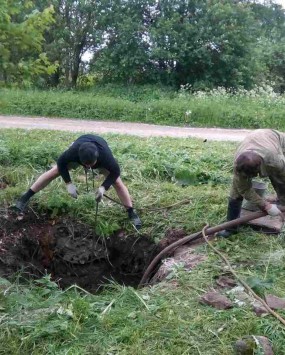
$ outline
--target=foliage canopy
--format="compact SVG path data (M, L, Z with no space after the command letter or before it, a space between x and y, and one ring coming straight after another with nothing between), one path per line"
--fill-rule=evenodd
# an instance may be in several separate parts
M210 89L220 86L228 88L242 87L248 89L261 82L266 83L271 82L279 92L284 90L285 60L284 50L285 18L284 9L272 1L259 2L244 0L115 0L111 1L107 0L55 0L13 1L1 0L0 27L1 44L0 79L6 83L32 81L42 87L52 86L75 87L79 81L80 86L91 86L95 83L151 84L156 83L177 87L188 84L195 90ZM86 53L91 60L84 60Z

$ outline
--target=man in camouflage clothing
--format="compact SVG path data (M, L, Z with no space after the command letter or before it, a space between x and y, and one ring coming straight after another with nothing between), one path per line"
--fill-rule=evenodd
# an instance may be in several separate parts
M270 216L276 216L280 215L282 218L282 213L275 204L270 203L265 199L259 196L252 187L252 178L257 176L269 178L277 194L278 203L285 206L285 134L272 129L260 129L254 131L248 135L240 145L236 153L234 163L234 174L228 203L227 218L228 221L239 218L242 206L242 202L244 198L256 205L262 210L267 212ZM221 231L218 235L222 237L228 237L237 231L237 227L232 229Z

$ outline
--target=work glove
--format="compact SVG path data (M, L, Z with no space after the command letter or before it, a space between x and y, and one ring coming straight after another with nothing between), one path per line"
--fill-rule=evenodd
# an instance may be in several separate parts
M274 217L275 216L281 216L283 220L283 215L281 211L279 209L275 204L268 204L265 208L266 211L269 215Z
M67 184L67 190L70 195L71 196L76 199L77 199L77 190L75 185L71 183Z
M98 202L100 202L102 199L105 192L105 190L104 186L100 186L95 193L95 200Z

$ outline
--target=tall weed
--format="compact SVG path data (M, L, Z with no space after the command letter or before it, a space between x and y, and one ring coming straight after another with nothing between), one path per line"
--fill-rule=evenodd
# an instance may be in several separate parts
M235 92L221 88L206 92L192 92L183 88L177 92L150 86L146 87L134 87L122 88L110 86L95 88L89 91L44 91L2 90L1 97L0 113L5 114L74 118L92 120L104 120L141 122L196 127L254 128L273 128L281 130L285 130L284 110L285 102L284 96L274 93L270 87L258 88L248 91L241 89Z

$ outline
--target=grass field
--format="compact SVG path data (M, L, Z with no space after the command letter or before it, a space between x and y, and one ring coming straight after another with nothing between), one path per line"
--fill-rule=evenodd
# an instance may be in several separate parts
M276 94L269 88L259 88L249 91L240 90L233 94L221 88L206 93L202 92L190 93L186 90L181 89L177 91L153 86L139 87L120 87L110 85L103 87L96 87L92 90L86 91L64 91L11 90L1 89L0 108L0 114L35 116L59 117L95 120L105 120L139 122L196 127L252 128L273 128L285 131L284 114L285 100L284 96Z
M206 255L207 259L189 273L179 264L165 281L155 286L138 290L113 283L100 294L92 295L75 287L62 291L47 275L41 279L22 285L17 278L10 282L0 278L0 328L1 354L160 354L227 355L233 353L232 344L242 336L251 334L267 336L272 342L275 354L285 354L284 327L271 316L257 317L249 305L236 306L230 310L222 311L200 304L199 299L203 292L214 287L217 276L227 271L222 261L207 246L200 246L198 252ZM196 139L145 138L111 135L105 135L122 168L122 176L132 195L143 222L142 235L158 242L170 228L183 228L189 234L200 230L208 222L212 227L224 221L232 167L232 159L236 144L230 143L204 142ZM8 181L8 188L0 190L0 202L2 206L10 204L29 187L32 181L52 164L56 158L77 136L70 133L15 130L1 130L0 147L0 180ZM215 244L228 258L239 275L245 280L255 280L261 294L268 292L284 298L285 281L284 274L284 239L254 232L243 226L240 233L228 240L217 240ZM59 178L32 199L32 206L37 212L48 211L54 215L62 214L72 216L92 225L95 215L93 194L86 194L82 173L79 169L72 176L81 193L77 202L68 197L63 183ZM103 237L122 227L132 232L122 209L111 202L106 201L99 208L98 230ZM192 203L168 210L149 211L150 207L163 207L187 199ZM110 196L116 197L111 190ZM280 311L284 318L285 311Z

